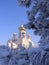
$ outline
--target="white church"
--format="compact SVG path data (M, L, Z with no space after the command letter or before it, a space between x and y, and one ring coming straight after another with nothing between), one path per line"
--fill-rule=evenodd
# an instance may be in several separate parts
M29 33L27 38L26 33L26 28L25 30L24 26L20 26L22 27L19 27L19 34L18 39L16 33L13 34L13 38L8 40L7 45L9 47L15 49L21 46L27 49L28 48L32 47L33 49L35 46L32 40L31 41L31 37Z

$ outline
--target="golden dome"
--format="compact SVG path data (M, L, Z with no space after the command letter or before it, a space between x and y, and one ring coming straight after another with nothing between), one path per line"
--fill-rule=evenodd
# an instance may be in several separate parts
M19 26L19 30L23 30L26 31L26 30L23 25L20 27Z
M16 36L16 33L13 33L13 36Z

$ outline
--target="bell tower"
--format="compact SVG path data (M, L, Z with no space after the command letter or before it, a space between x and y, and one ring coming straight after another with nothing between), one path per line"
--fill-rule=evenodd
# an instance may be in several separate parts
M17 41L17 37L16 33L13 33L13 36L12 41L15 42Z
M28 48L28 42L26 36L26 30L23 25L20 27L19 28L19 44L21 44L21 46L25 47L23 48Z
M26 30L23 25L20 27L19 28L19 38L22 38L24 33L25 34L26 34ZM24 34L24 36L25 36L25 35Z

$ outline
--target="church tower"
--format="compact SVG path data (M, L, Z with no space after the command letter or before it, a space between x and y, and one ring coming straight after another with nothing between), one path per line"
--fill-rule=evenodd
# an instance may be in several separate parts
M17 38L16 33L14 33L12 38L8 40L7 45L9 48L13 48L14 49L18 48Z
M26 30L23 25L20 27L19 28L19 38L22 38L24 32L26 35Z
M29 47L33 47L34 48L35 47L34 43L31 39L31 35L29 33L28 35L28 39Z
M21 44L24 48L28 48L29 44L28 46L28 42L26 36L26 28L25 30L24 26L20 26L22 27L19 27L19 44Z

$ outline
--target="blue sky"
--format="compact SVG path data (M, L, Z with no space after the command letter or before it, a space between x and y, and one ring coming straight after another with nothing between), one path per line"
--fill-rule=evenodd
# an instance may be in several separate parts
M6 44L7 40L13 36L11 35L15 32L16 32L18 36L18 27L26 23L27 23L28 19L27 18L26 12L26 8L22 7L18 5L17 0L0 0L0 44L3 43L1 44ZM34 40L35 45L37 43L40 37L39 36L35 36L33 32L33 30L27 30L27 34L29 34L30 32L33 42Z

